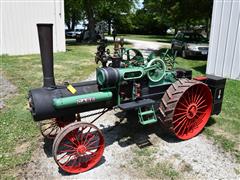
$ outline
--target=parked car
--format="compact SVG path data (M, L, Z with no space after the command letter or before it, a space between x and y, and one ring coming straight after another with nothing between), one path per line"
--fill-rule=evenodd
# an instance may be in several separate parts
M107 32L108 32L108 25L105 21L101 21L97 23L96 22L95 29L95 38L96 40L100 40L104 39L104 33ZM88 29L85 27L87 29L81 30L83 31L79 34L76 34L76 42L88 41L90 37L90 33Z
M173 52L177 51L177 53L181 55L184 58L186 58L190 56L198 56L207 57L208 53L209 43L208 44L208 39L203 37L202 35L195 32L178 32L174 39L173 39L171 44L171 48Z
M166 33L170 35L174 35L175 33L175 29L171 28L167 29Z
M75 35L80 35L83 30L81 29L76 29L73 31L66 31L66 34L65 34L67 38L74 38L77 36Z

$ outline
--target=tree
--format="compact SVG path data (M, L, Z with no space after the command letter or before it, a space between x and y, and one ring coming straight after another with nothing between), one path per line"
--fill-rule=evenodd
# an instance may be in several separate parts
M133 33L142 34L156 34L162 35L166 33L167 28L165 24L156 16L152 12L148 11L145 9L138 9L132 18L132 22L134 29L133 28Z
M108 33L110 36L111 26L113 23L115 27L117 27L117 23L115 22L122 23L123 23L124 20L126 24L127 20L129 23L129 18L126 16L131 16L131 11L135 9L135 5L137 2L137 0L105 0L98 3L98 9L96 12L96 16L99 21L103 20L107 22L108 24Z
M82 4L80 0L66 0L65 2L64 0L65 16L65 22L69 30L74 30L75 27L79 21L83 19Z
M211 18L211 16L213 0L144 0L144 8L148 11L152 12L159 20L160 21L170 27L175 27L173 28L178 29L180 27L185 27L183 28L187 29L191 26L189 25L194 25L200 22L205 22L207 27L209 26L209 22Z
M103 20L107 22L109 26L108 30L110 34L111 24L120 19L124 19L122 14L127 14L131 12L131 11L134 7L134 4L138 1L136 0L104 0L100 1L96 0L68 0L66 1L65 2L65 17L66 23L69 29L74 29L74 27L79 20L83 20L85 17L88 21L88 27L90 40L92 41L96 40L95 27L97 21L101 21Z
M173 27L176 31L180 28L189 29L191 26L199 24L206 24L207 31L210 24L213 0L144 0L144 8L136 10L135 5L139 0L100 0L102 1L94 0L67 0L65 3L65 16L66 24L69 29L74 29L75 25L81 20L88 19L88 27L90 39L92 41L96 40L95 27L96 23L103 20L108 23L108 33L110 34L112 24L116 28L118 32L127 33L131 33L161 34L166 31L167 27Z

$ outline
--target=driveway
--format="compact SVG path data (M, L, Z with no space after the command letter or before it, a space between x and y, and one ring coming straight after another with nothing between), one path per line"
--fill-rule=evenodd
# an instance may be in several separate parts
M169 43L163 43L152 41L146 41L138 40L128 39L124 39L125 42L130 43L132 44L134 48L142 50L146 52L152 51L155 50L159 50L161 48L171 48L171 44ZM111 41L114 39L111 37L106 37L107 40Z

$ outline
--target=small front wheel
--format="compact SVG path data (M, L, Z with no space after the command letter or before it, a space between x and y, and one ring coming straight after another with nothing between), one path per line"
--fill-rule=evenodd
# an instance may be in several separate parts
M104 148L104 138L100 130L95 126L93 124L80 122L76 122L70 124L63 129L56 137L54 141L53 148L53 153L54 159L61 169L69 173L77 174L78 173L84 172L92 168L100 161L103 154Z

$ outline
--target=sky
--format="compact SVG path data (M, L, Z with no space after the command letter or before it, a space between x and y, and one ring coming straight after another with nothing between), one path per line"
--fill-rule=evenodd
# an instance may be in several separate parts
M141 9L142 7L143 9L143 1L145 0L139 0L138 5L137 3L137 8Z

